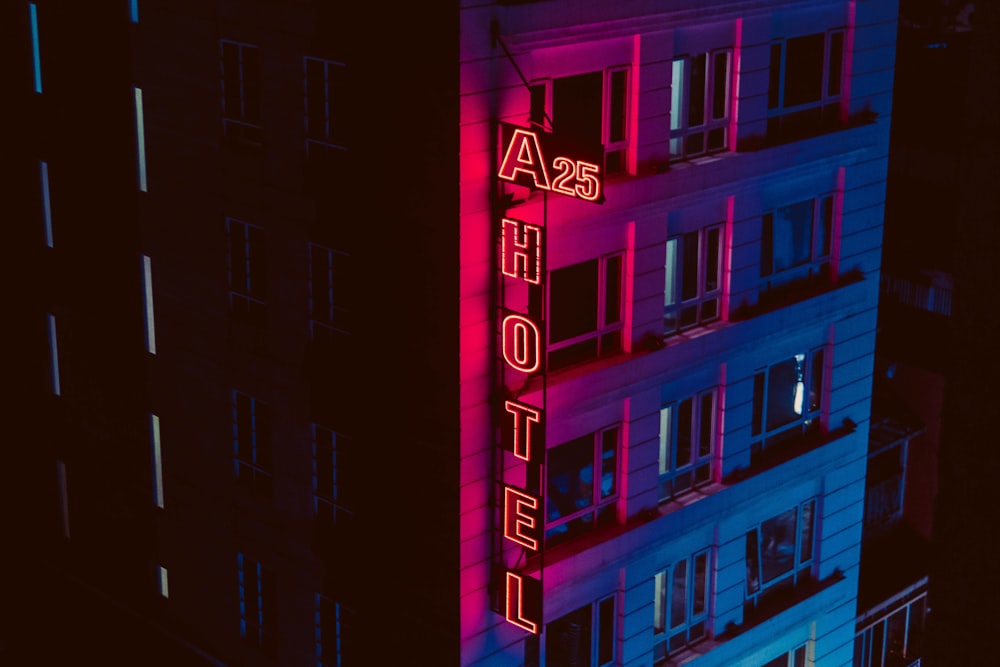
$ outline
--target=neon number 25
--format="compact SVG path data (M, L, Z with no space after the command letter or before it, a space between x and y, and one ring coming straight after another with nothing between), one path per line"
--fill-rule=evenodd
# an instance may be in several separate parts
M552 190L567 195L581 198L590 201L597 201L600 196L600 182L597 176L599 172L599 165L582 161L574 161L566 157L560 156L553 160L553 167L557 173L552 183ZM575 180L575 185L567 185Z

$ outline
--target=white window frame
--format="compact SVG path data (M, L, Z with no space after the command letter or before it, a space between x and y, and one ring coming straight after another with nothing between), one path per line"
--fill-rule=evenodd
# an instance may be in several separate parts
M136 139L137 173L137 186L140 192L147 192L147 179L145 146L144 123L144 113L142 93L142 89L133 85L134 107L134 116Z
M43 90L40 56L39 31L37 3L32 2L28 2L30 30L30 37L32 53L33 73L33 89L36 94L42 94Z
M164 598L169 598L169 580L167 568L161 565L157 567L157 585L159 594Z
M691 232L670 236L665 246L664 325L664 335L671 335L719 320L722 314L725 240L725 224L719 223ZM698 245L695 295L683 300L684 244L693 238ZM715 288L708 289L710 248L709 239L713 232L717 235ZM691 312L695 315L689 322L686 314Z
M56 318L54 314L48 312L47 317L47 325L50 361L50 388L54 396L61 396L61 390L60 371L58 347L58 340L56 326Z
M671 160L683 160L728 150L730 145L729 124L731 110L733 49L728 47L696 54L679 56L672 61L671 76L670 154ZM706 61L702 123L690 124L692 58L704 57ZM716 59L720 54L725 56L724 89L724 109L721 117L713 117L713 111L716 100L714 84L718 75ZM693 150L689 143L689 137L701 136L701 148ZM723 138L719 145L709 147L709 138L720 133Z
M712 594L712 581L713 551L711 547L698 551L671 564L654 574L654 662L658 662L702 641L710 635L709 619ZM683 619L679 621L673 618L673 591L674 579L682 564L684 569L684 600ZM698 601L695 594L696 589L697 563L700 558L704 561L702 608L698 611L696 605Z
M39 162L39 174L41 190L43 220L45 237L46 247L50 248L54 247L51 213L50 186L48 162L43 160Z
M155 505L159 508L164 508L164 499L162 465L161 443L160 434L160 423L158 415L150 413L150 434L151 456L153 479L153 497Z
M658 471L659 478L658 495L660 502L668 501L691 492L714 481L714 463L718 433L719 390L716 386L662 406L660 412ZM678 465L678 454L680 450L680 432L679 415L681 406L689 400L691 404L690 442L686 443L691 456L688 462ZM704 416L706 399L709 403L708 434L704 432ZM709 451L703 453L701 446L707 442Z
M801 103L793 106L785 106L785 81L787 70L787 42L791 39L814 36L821 33L813 33L775 40L771 42L770 56L772 59L775 47L780 47L780 60L777 79L776 101L773 106L771 100L772 94L769 81L768 96L768 114L769 125L784 116L816 108L823 109L831 105L838 105L836 111L839 125L839 104L843 98L847 60L850 56L847 52L847 31L844 27L824 31L824 55L821 94L818 101ZM841 57L839 79L836 93L831 94L830 89L831 50L833 35L841 35ZM772 76L771 71L772 61L769 60L769 76Z
M156 346L155 323L152 280L151 259L147 254L141 254L143 272L142 276L144 321L145 347L148 354L156 355Z

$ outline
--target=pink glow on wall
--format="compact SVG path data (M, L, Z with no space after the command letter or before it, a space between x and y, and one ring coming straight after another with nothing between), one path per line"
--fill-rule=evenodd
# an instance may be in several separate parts
M726 215L723 233L722 282L722 292L720 300L720 319L727 322L729 318L731 284L732 270L731 265L733 229L735 214L735 196L729 195L726 202Z
M541 353L541 338L538 326L524 315L512 314L504 318L502 326L502 343L504 360L511 368L526 373L533 373L540 367Z
M739 91L741 63L741 53L743 22L742 18L736 18L734 28L733 60L731 70L731 80L730 109L728 135L730 152L736 152L738 125ZM725 312L722 319L726 318Z
M504 537L513 542L533 551L538 551L539 541L533 534L537 532L540 525L540 500L536 497L508 486L504 490Z
M542 263L542 230L540 226L505 218L502 222L501 245L502 273L508 277L522 279L529 283L537 285L541 283Z
M634 286L635 238L635 221L630 221L627 226L626 235L625 270L625 286L622 343L623 352L631 353L633 345L633 332Z

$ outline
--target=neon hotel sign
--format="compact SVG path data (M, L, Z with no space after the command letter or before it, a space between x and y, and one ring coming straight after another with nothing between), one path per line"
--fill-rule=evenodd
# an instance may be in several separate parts
M502 181L597 203L603 202L603 147L588 151L564 141L556 135L501 123L501 159L496 176ZM499 233L501 280L512 279L536 286L543 287L544 228L540 225L501 216ZM511 453L524 469L526 479L535 473L541 486L545 485L540 471L545 455L543 408L515 400L505 400L501 414L502 448ZM543 547L544 497L501 481L496 488L503 491L499 504L502 514L501 525L503 540L518 546L530 556L539 555ZM501 349L504 369L518 374L529 375L544 371L542 327L527 314L504 310L501 325ZM542 585L540 580L510 569L500 562L503 596L500 610L508 622L530 633L539 634L542 624Z

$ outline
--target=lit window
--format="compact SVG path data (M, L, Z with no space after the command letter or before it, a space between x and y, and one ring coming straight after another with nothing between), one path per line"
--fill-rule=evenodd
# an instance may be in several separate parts
M745 613L751 613L765 599L781 591L793 588L812 579L812 572L815 532L815 500L809 500L765 521L748 531L746 535L746 582Z
M806 645L802 645L793 650L781 655L774 659L767 662L763 667L806 667Z
M710 550L707 549L680 560L656 574L654 580L654 660L659 661L705 638L708 634L708 615L710 592Z
M664 330L667 335L716 320L720 317L720 304L722 280L722 245L723 226L716 225L669 238L666 245L665 276Z
M549 329L548 370L555 370L582 361L616 353L622 349L623 322L623 254L614 254L551 271L549 278Z
M257 497L270 498L272 491L272 473L271 469L272 449L270 414L270 408L253 397L233 391L233 439L235 472L238 483Z
M357 641L356 616L352 609L324 595L316 595L316 623L315 634L317 667L348 667L357 663L360 653Z
M351 327L351 311L347 297L350 288L352 271L350 254L316 244L309 243L309 291L310 333L313 340L329 340L337 335L349 333Z
M314 424L313 429L313 479L315 510L323 526L329 526L349 520L353 517L353 505L355 501L350 484L350 471L345 476L345 470L355 469L353 458L356 454L353 441L350 437Z
M672 62L670 154L672 159L690 158L726 149L729 145L728 124L730 109L730 66L732 51L727 49L678 58Z
M153 305L153 293L151 271L151 258L146 255L142 255L143 273L143 292L144 326L146 351L151 354L156 354L155 323Z
M773 141L791 140L808 136L838 126L840 122L840 103L843 86L844 60L844 32L840 30L792 38L771 44L770 50L767 136Z
M238 557L238 577L240 626L240 636L252 645L270 654L274 653L276 647L274 639L273 626L276 622L276 600L273 575L270 571L262 567L261 563L250 558L239 552Z
M712 481L712 465L717 434L716 430L717 390L712 389L664 406L660 411L659 454L659 500L664 501L682 495Z
M261 94L259 56L257 47L251 45L222 40L220 42L221 60L223 127L225 139L240 145L259 146L261 141L260 114Z
M34 93L42 93L42 83L39 40L38 17L37 7L36 3L28 3L30 24L33 72Z
M834 199L832 194L778 208L772 212L765 213L762 219L760 270L762 293L780 286L817 277L829 276L833 241L834 211Z
M60 371L59 364L58 343L55 316L51 313L47 315L48 333L48 338L50 358L50 387L53 394L57 396L61 395Z
M546 541L549 546L562 542L589 531L596 527L614 523L616 519L615 501L618 497L618 455L620 432L618 427L610 427L552 448L547 452Z
M169 592L168 569L162 566L158 566L158 590L160 595L165 598L169 598Z
M605 150L605 171L608 175L628 171L628 148L630 136L629 69L626 65L604 70L538 82L531 86L531 121L544 126L546 116L551 120L551 131L561 136L570 138L588 146L603 145Z
M545 632L546 638L546 667L601 667L614 664L616 651L616 623L615 596L611 595L591 604L586 605L547 624Z
M138 23L139 20L138 15L138 0L128 0L129 20L133 23Z
M227 219L227 227L229 238L229 265L230 303L233 314L245 320L257 323L263 321L265 311L264 300L267 276L264 249L264 234L261 228L233 219Z
M154 501L157 507L164 508L164 503L161 450L159 417L154 414L150 414L150 432L151 454L153 474L153 489Z
M800 353L754 374L751 438L751 455L753 460L767 450L822 429L822 413L825 397L824 379L825 349L818 348L808 353Z
M137 162L137 183L138 189L142 192L147 192L146 171L146 164L144 130L144 119L142 93L141 88L133 87L134 95L134 102Z
M40 161L40 180L42 203L42 209L46 246L50 248L54 247L51 215L48 162L44 161Z
M919 665L923 650L926 616L928 611L926 594L922 594L901 607L892 609L856 634L854 648L854 667L875 667L901 665Z
M60 520L63 537L66 539L70 539L70 530L68 500L67 475L66 464L62 461L57 459L57 480L59 492L59 498Z

